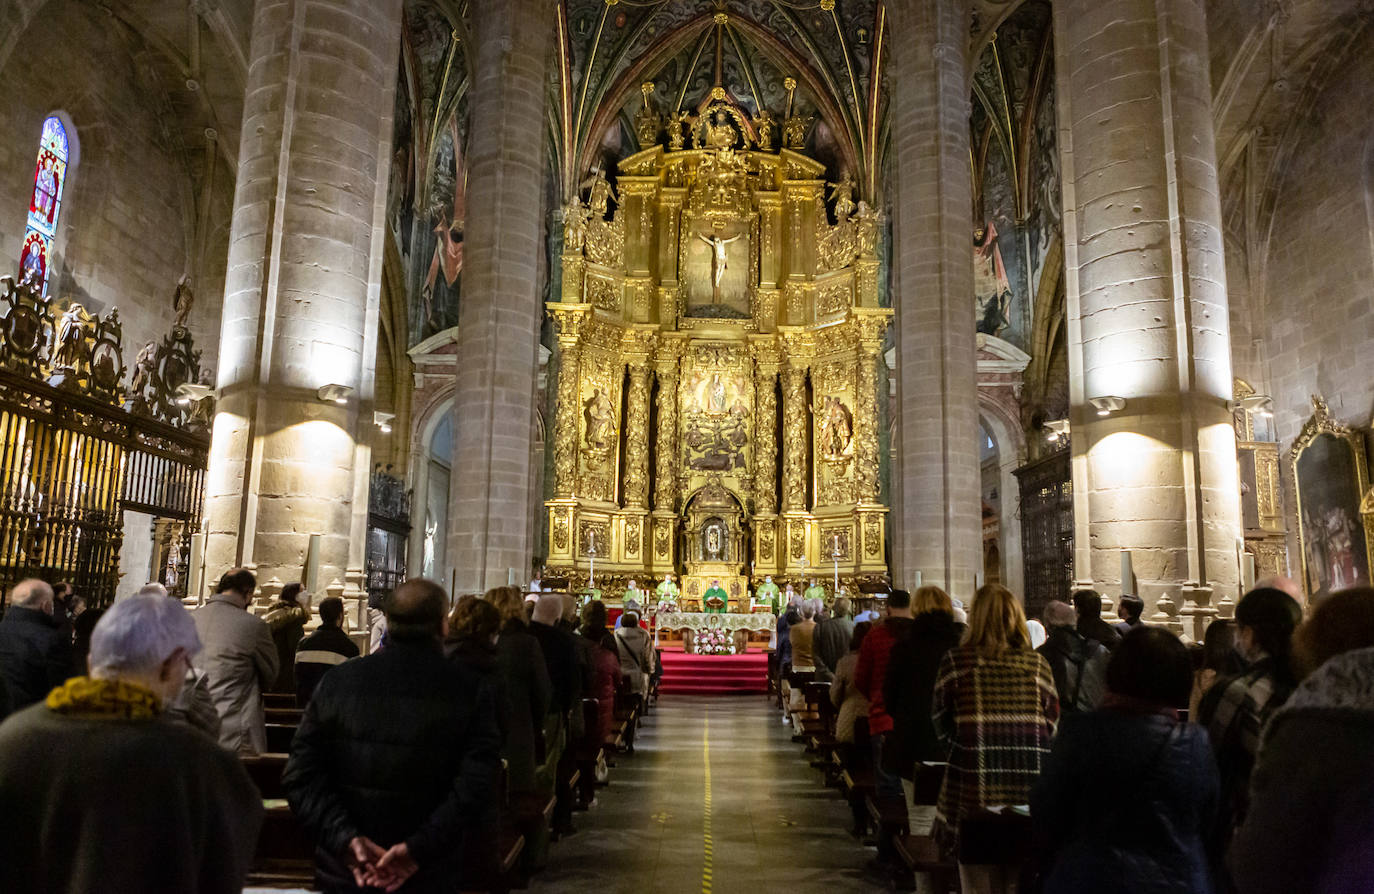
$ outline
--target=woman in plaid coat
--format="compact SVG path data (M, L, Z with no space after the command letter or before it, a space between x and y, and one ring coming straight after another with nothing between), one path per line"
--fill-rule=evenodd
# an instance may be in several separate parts
M932 717L938 736L949 748L948 765L938 802L937 829L945 841L954 841L961 820L988 807L1028 804L1031 789L1048 753L1060 710L1052 672L1047 662L1031 648L1024 612L1012 593L998 584L979 588L969 616L969 629L963 645L948 652L942 659L934 691ZM997 890L997 867L960 866L965 891Z

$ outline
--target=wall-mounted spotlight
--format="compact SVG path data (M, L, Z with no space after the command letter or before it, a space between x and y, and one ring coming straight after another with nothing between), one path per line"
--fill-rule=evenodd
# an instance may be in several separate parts
M374 422L382 434L390 434L392 430L392 423L395 418L395 414L378 411L374 411Z
M1273 399L1267 395L1256 394L1238 400L1228 401L1227 406L1231 412L1241 409L1253 414L1265 417L1273 417Z
M212 386L206 384L191 382L187 382L178 386L175 391L176 401L179 405L187 406L211 395L214 390Z
M1114 396L1090 398L1088 403L1092 404L1097 411L1097 415L1104 417L1121 410L1126 406L1126 399Z
M343 405L347 403L348 399L354 392L354 388L347 385L330 383L320 387L317 392L318 398L322 401Z
M1044 426L1048 433L1046 438L1052 443L1057 443L1068 436L1070 431L1070 422L1066 419L1045 421Z

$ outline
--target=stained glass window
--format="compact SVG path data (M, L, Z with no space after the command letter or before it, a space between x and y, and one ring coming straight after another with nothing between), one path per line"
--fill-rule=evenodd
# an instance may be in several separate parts
M69 156L69 145L67 132L60 119L53 115L45 120L38 152L26 231L22 247L20 268L24 277L40 285L45 294L47 286L50 262L61 208L62 192L66 182Z

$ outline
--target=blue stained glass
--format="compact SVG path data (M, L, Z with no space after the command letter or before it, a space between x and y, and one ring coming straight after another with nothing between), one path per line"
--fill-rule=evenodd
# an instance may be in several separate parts
M55 115L44 122L35 170L34 183L27 219L26 233L21 254L21 274L40 283L46 294L51 252L60 215L62 193L66 181L69 152L69 142L65 127Z

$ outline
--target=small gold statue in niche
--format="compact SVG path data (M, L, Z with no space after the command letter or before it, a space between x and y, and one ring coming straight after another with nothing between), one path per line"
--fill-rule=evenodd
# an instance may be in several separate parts
M584 440L588 449L598 453L608 451L615 440L616 419L612 403L600 387L594 389L593 394L584 404L585 430Z
M828 396L825 400L825 410L822 418L820 438L820 448L825 459L835 461L847 460L852 452L853 420L852 413L837 396Z

